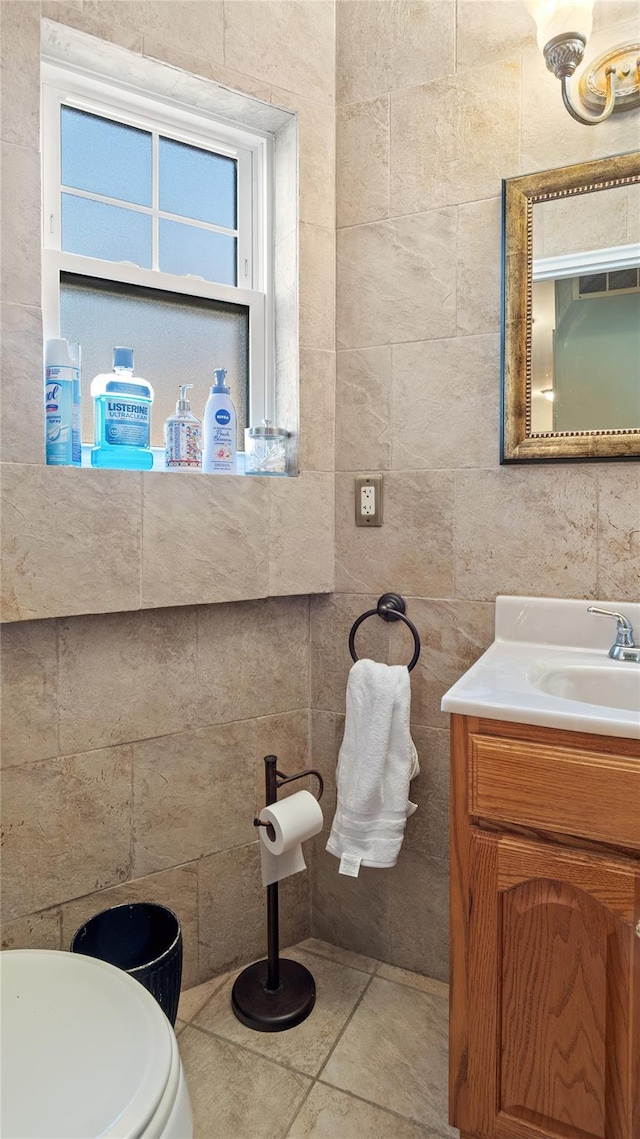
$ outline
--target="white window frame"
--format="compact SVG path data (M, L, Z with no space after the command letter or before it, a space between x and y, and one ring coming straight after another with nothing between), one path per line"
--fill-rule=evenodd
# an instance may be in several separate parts
M270 135L256 133L164 97L146 95L138 90L44 61L42 67L42 135L43 241L42 284L44 339L60 337L60 274L68 273L246 306L249 311L249 389L248 426L274 417L273 363L274 351L272 224L273 144ZM157 195L158 134L236 159L238 176L237 265L240 285L236 287L163 272L155 264L152 269L65 252L61 249L61 196L66 190L61 181L61 106L65 105L153 133L154 188ZM144 207L69 187L75 195L151 214L156 228L160 216L211 231L230 232L217 227L160 211L156 200L151 207ZM154 258L158 247L156 232Z

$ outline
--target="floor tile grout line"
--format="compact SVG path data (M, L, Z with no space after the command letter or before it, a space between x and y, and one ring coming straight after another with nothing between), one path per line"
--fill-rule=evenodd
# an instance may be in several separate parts
M312 1078L311 1082L295 1111L289 1121L285 1131L283 1133L283 1139L287 1139L307 1100L315 1087L317 1082L316 1078Z
M337 1047L352 1020L361 1004L376 975L374 972L369 978L358 998L354 1006L342 1027L339 1031L320 1068L315 1077L316 1081L320 1079Z
M416 1126L423 1128L429 1128L444 1139L444 1134L439 1127L424 1123L411 1116L405 1115L375 1101L369 1100L359 1094L345 1088L330 1083L328 1080L317 1077L314 1081L314 1086L317 1084L330 1090L339 1092L360 1102L376 1109L404 1122L408 1122Z
M322 960L327 960L335 964L372 976L376 973L379 965L383 963L371 958L375 964L376 968L372 970L365 969L364 967L342 961L314 949L310 948L303 943L300 943L292 948L298 949L303 952L319 958Z
M232 1048L237 1048L251 1056L262 1060L267 1063L274 1064L293 1074L315 1082L316 1077L307 1072L294 1067L290 1064L280 1059L276 1059L261 1052L254 1050L248 1045L235 1041L201 1025L192 1022L185 1027L191 1028L215 1040Z

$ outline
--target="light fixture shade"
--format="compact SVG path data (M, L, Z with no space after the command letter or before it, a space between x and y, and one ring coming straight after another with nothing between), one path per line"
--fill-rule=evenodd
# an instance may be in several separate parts
M576 33L583 37L587 41L592 29L594 0L526 0L526 7L535 20L537 27L537 40L540 50L544 51L545 46L555 37Z

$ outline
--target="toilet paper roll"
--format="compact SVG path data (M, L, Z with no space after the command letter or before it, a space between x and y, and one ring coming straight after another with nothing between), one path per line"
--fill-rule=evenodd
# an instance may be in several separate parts
M303 789L273 805L262 809L259 816L261 821L272 823L276 837L270 838L265 827L260 827L262 876L263 885L268 886L306 868L301 843L321 831L323 824L323 814L318 802L310 792Z

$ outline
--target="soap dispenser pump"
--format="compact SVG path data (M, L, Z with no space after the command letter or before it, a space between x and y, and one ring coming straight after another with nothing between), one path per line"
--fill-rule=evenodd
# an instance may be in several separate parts
M191 406L187 394L194 384L179 385L180 396L176 404L176 412L165 421L165 468L170 469L200 469L202 464L201 457L201 447L202 429L200 421L191 412Z

